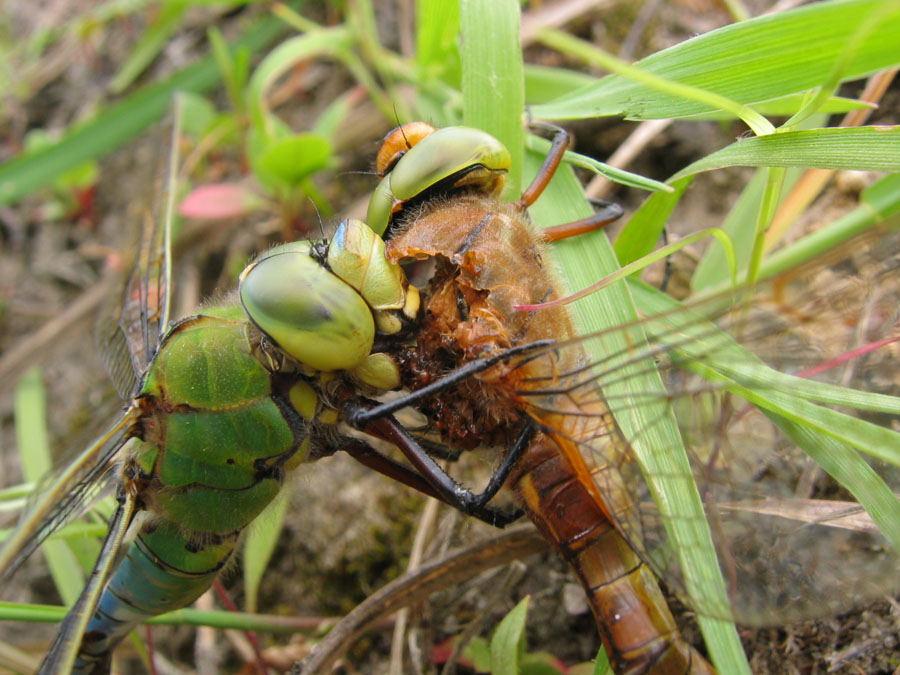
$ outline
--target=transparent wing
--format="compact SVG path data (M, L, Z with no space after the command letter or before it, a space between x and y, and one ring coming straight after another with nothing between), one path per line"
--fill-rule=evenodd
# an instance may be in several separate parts
M80 512L105 486L120 450L133 434L133 427L140 417L140 410L133 406L109 429L72 461L46 477L36 489L23 517L0 551L0 579L6 579L53 532Z
M175 209L180 114L177 105L169 132L170 141L160 174L158 219L154 220L148 216L142 224L141 237L133 270L126 286L124 302L115 318L102 319L98 329L100 351L118 393L127 400L137 393L169 321L171 264L171 232ZM7 577L53 532L79 513L108 483L120 451L134 434L141 414L137 405L130 405L121 418L87 448L71 460L58 466L43 479L32 494L17 527L0 552L0 576Z
M180 115L176 109L174 119L166 137L171 139L160 157L152 205L143 215L135 263L124 290L123 300L117 312L102 317L97 326L97 340L100 353L112 381L120 396L126 400L135 394L169 324L171 299L171 245L177 187L179 128Z
M514 384L524 407L554 435L575 469L635 549L676 592L701 613L757 626L831 614L900 589L900 433L900 368L895 341L900 335L900 235L884 231L842 247L843 255L780 276L759 287L706 299L686 307L638 283L631 288L638 306L652 316L634 325L572 340L524 358L505 377ZM685 570L695 552L677 547L672 532L682 514L667 487L694 481L706 518L687 526L711 531L720 579L709 578L709 585L724 584L724 595L689 593ZM655 370L661 375L661 389L624 396L622 386ZM626 432L638 408L653 422ZM689 470L674 460L682 441L690 461ZM676 420L677 443L666 439L665 428Z
M117 561L116 555L135 516L137 509L135 493L128 492L120 496L119 505L110 521L108 532L96 564L88 581L78 599L66 616L57 635L38 672L43 674L68 673L72 671L85 631L96 606Z

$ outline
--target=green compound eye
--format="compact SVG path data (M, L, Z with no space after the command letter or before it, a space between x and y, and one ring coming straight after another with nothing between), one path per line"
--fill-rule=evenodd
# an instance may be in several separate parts
M303 242L274 248L245 268L240 278L239 295L246 314L254 324L286 353L298 361L316 370L327 371L351 369L362 363L371 351L374 342L375 326L371 311L359 293L334 275L308 255L309 247Z
M339 225L329 245L326 261L332 272L360 293L371 309L379 332L389 335L397 333L405 326L401 318L414 321L419 309L418 289L409 286L404 273L398 265L389 263L386 257L384 241L362 221L348 218Z
M503 186L503 179L511 164L511 157L507 149L491 135L476 129L465 127L446 127L424 137L398 160L393 168L378 185L368 207L366 222L379 235L383 235L394 211L395 204L407 201L446 180L450 189L469 186L491 194L499 193Z

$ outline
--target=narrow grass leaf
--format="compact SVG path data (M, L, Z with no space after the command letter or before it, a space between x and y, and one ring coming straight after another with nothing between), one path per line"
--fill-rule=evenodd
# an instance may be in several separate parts
M458 2L448 2L444 0L420 0L417 2L416 57L417 65L426 73L437 71L442 72L445 77L450 70L459 76L459 54L456 43L460 29L460 7Z
M14 403L16 419L16 434L23 474L27 480L37 482L51 469L52 465L47 429L47 410L46 393L40 367L31 367L24 373L15 390ZM85 580L80 564L64 541L44 541L43 551L57 589L67 606L77 601Z
M751 104L816 88L829 77L838 61L844 59L843 80L854 79L897 64L900 60L900 52L896 48L896 37L900 32L900 4L895 0L850 0L815 3L782 13L763 16L720 28L649 56L635 64L639 68L663 78L713 92L740 103ZM614 75L551 103L535 106L534 115L548 119L575 119L587 117L617 115L641 119L680 117L711 111L710 106L698 102L660 93L645 85ZM853 40L859 29L868 31L864 40ZM851 42L857 48L848 56L843 52Z
M137 79L162 50L166 43L178 29L183 17L189 6L188 0L168 0L160 9L149 26L142 32L140 37L110 83L109 88L115 94L121 93Z
M521 192L522 149L524 145L524 130L521 123L521 114L524 107L524 80L521 49L519 41L520 26L519 5L515 0L461 0L461 28L463 37L460 52L462 67L462 90L464 105L464 123L486 131L502 142L512 155L512 167L507 177L506 194L518 196Z
M782 167L796 167L830 169L846 169L880 171L895 173L900 172L900 126L868 126L817 129L785 132L740 140L692 164L675 174L670 181L695 173L731 166Z
M245 607L247 612L253 613L257 612L259 588L282 529L290 500L283 489L253 523L244 540L244 551L242 559L245 588Z

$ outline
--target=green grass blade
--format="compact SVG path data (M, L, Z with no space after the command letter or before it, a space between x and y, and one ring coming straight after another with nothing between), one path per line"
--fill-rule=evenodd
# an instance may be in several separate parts
M740 140L693 163L673 176L672 180L703 171L733 166L781 167L796 167L830 169L846 169L880 171L894 173L900 172L900 127L868 127L828 128L785 132Z
M838 61L843 60L843 80L854 79L897 64L900 60L900 51L896 47L896 37L900 32L900 4L895 0L850 0L839 2L819 2L778 14L768 15L720 28L649 56L634 65L662 78L707 90L744 104L750 104L816 88L829 77ZM534 115L549 119L573 119L598 116L619 115L642 119L679 117L711 111L710 107L699 102L659 93L649 87L618 76L611 76L557 101L534 107ZM869 32L858 44L853 37L860 28ZM856 48L848 55L844 52L852 42ZM872 26L868 25L875 13L878 19Z
M108 107L93 119L70 130L58 143L34 153L17 157L0 165L0 205L9 204L31 191L48 184L56 177L90 160L102 156L135 137L169 111L173 92L180 90L204 92L216 85L219 79L219 72L213 56L209 56L198 63L175 74L164 81L147 86L123 100ZM243 47L255 52L271 42L283 31L283 25L274 18L265 18L255 23L234 45L235 49Z
M460 7L458 2L448 2L444 0L417 0L416 63L425 72L444 71L448 69L455 73L458 84L459 70L459 54L456 43L460 28Z
M512 168L507 177L506 195L521 195L522 149L524 145L524 130L521 123L521 114L524 107L524 79L521 50L519 46L519 4L514 0L461 0L461 27L464 38L461 49L462 76L462 89L464 104L464 124L488 131L511 151Z
M283 489L253 523L244 539L244 552L242 558L245 589L245 608L249 613L257 612L259 588L284 523L290 499Z
M46 393L40 367L32 367L24 373L15 390L16 433L23 474L28 481L38 481L51 469L52 465L47 429L47 408ZM77 559L64 541L44 541L43 552L58 592L67 605L73 604L77 599L84 584L85 576Z
M169 0L162 7L148 28L142 32L141 36L109 85L110 91L117 94L122 92L133 83L162 50L166 43L177 30L189 6L189 0Z

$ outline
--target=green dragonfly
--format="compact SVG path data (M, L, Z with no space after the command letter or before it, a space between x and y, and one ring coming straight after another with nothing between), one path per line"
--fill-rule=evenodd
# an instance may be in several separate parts
M204 592L231 557L241 534L281 490L287 474L301 464L344 450L366 465L435 497L442 498L420 475L340 431L345 405L368 406L364 397L400 387L400 371L386 350L395 342L408 340L418 315L419 294L398 266L386 262L383 239L360 220L343 221L329 242L293 242L266 251L245 268L232 301L206 307L197 314L170 323L170 253L179 131L174 129L164 216L144 226L137 261L126 289L120 317L105 344L111 377L129 404L121 417L73 461L46 479L0 553L0 571L6 579L41 542L82 507L114 462L117 466L118 505L93 574L66 618L40 672L104 672L116 644L135 626L150 617L188 605ZM466 506L466 511L497 525L515 516L478 504ZM394 421L382 420L373 435L387 434ZM117 555L127 537L134 538L123 558Z

